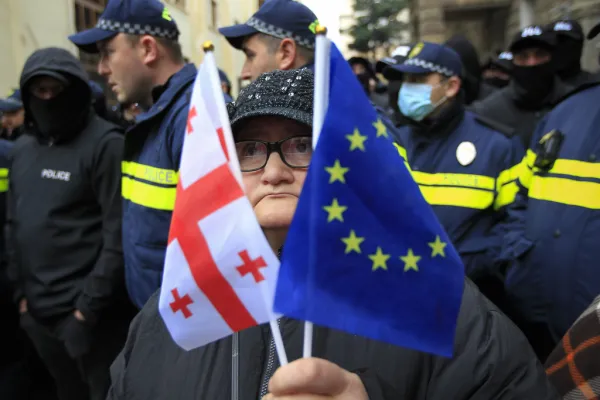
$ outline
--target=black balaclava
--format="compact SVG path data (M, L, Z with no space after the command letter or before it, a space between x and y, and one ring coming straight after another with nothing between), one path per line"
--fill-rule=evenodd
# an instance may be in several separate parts
M27 107L36 131L39 135L47 139L52 139L56 141L65 140L78 134L80 130L84 127L85 123L91 112L89 99L90 93L89 88L85 88L87 84L64 73L64 75L70 83L55 97L47 100L39 98L33 95L28 95L28 102ZM87 101L81 99L88 99Z
M552 91L554 87L553 83L555 74L555 68L552 60L545 63L533 66L519 66L515 65L513 69L511 82L514 86L516 97L515 99L518 105L524 108L537 108L543 105L544 102Z
M558 76L563 80L567 80L577 75L581 72L581 58L584 44L583 40L578 40L565 36L559 36L557 46L554 53L554 62Z
M554 88L554 81L556 74L556 68L552 57L548 62L532 66L520 66L513 63L511 85L514 90L514 100L519 107L527 109L536 109L542 106ZM511 49L514 54L532 48L541 48L546 50L553 54L554 48L541 41L524 41Z

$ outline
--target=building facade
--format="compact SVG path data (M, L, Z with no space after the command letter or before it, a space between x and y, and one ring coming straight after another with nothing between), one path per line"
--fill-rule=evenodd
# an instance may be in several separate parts
M40 48L52 46L65 48L79 56L92 78L102 83L102 79L96 73L97 57L78 52L68 39L69 34L95 26L108 0L0 0L0 6L3 11L0 15L0 53L4 59L0 66L0 98L17 86L21 71L24 63L31 53ZM218 34L217 27L245 21L258 9L261 0L163 0L167 5L181 32L180 39L184 56L198 65L203 60L202 43L207 40L212 40L215 45L215 54L218 64L228 74L236 94L240 84L239 78L244 58L243 53L234 49Z
M479 51L482 60L496 51L506 49L513 35L520 29L523 10L522 1L526 2L526 19L535 24L545 24L557 19L567 16L580 22L586 32L600 20L600 0L437 0L411 0L411 24L414 37L423 40L441 42L456 34L462 34L471 40ZM598 70L598 46L600 38L586 43L582 60L583 67L591 71Z

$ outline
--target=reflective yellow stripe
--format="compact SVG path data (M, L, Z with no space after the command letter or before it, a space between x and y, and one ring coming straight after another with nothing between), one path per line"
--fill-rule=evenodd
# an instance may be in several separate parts
M591 209L600 209L600 184L591 182L585 182L562 178L534 176L529 191L529 197L535 199L549 201L569 205L583 207Z
M514 202L517 193L519 189L516 181L519 177L524 167L523 161L509 169L502 171L496 181L496 189L497 195L494 206L496 210Z
M413 176L416 182L420 185L432 185L455 186L480 189L495 190L495 180L490 177L479 175L452 173L426 173L417 171L413 171Z
M155 186L154 185L138 181L125 176L122 179L122 194L123 198L129 200L134 203L146 207L155 209L172 211L174 207L176 194L176 188L167 188Z
M485 209L491 206L494 200L494 196L495 180L490 177L478 175L445 173L436 173L432 174L416 171L412 172L415 181L418 183L422 193L428 203L432 205L439 205L454 206L466 208Z
M497 193L497 196L494 203L494 208L497 210L514 202L514 201L519 190L518 184L514 181L502 186L501 186Z
M528 149L526 154L523 159L521 163L521 167L519 173L519 180L521 184L525 188L529 189L533 175L533 166L536 158L536 154L532 150Z
M394 144L398 151L400 155L400 156L404 158L404 160L407 160L407 152L405 148L394 142Z
M575 176L583 178L595 178L600 179L600 163L593 163L574 160L562 159L557 159L553 167L550 172L554 174L562 174Z
M405 166L407 167L408 171L412 173L412 171L408 162L407 153L406 149L398 144L394 142L394 145L397 149L399 154L404 160Z
M175 170L163 169L150 166L133 162L122 161L122 170L123 174L127 175L150 182L167 185L176 185L178 181L178 174Z
M428 203L432 205L439 205L452 206L477 209L485 209L490 207L494 200L494 193L488 191L466 188L435 186L420 186L421 192Z
M7 192L9 188L9 180L6 178L0 178L0 193Z
M0 178L7 178L9 174L9 169L5 168L0 168Z

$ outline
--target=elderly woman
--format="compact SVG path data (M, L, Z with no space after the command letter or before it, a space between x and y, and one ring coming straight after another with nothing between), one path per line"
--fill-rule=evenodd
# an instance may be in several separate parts
M302 359L303 326L301 322L285 318L279 322L288 356L297 361L278 369L272 354L270 330L266 324L239 333L239 375L237 379L240 400L273 399L407 400L412 399L448 400L475 399L558 399L524 336L468 282L465 287L456 338L454 358L447 359L316 326L313 349L316 358ZM263 75L240 94L238 102L230 106L230 116L246 191L259 222L274 250L282 247L300 195L312 154L311 139L313 84L312 71L304 70L278 71ZM180 349L172 340L158 312L158 294L154 294L133 323L125 348L112 366L112 389L108 399L182 399L227 400L231 398L231 381L232 338L226 338L189 352ZM280 89L289 78L298 83L293 97L281 93Z

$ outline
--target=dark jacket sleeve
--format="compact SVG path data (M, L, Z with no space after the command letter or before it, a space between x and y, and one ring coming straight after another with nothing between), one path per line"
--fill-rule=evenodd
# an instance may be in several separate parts
M490 158L490 162L494 163L493 168L497 171L494 206L494 225L484 236L471 239L471 247L485 250L475 251L461 255L470 279L479 285L479 281L492 279L502 281L502 276L498 266L498 261L507 227L505 223L509 218L508 209L515 200L515 196L518 191L518 174L521 168L521 161L523 157L523 151L520 143L512 139L508 139L495 145L495 151L503 156Z
M533 243L530 239L526 237L526 216L527 212L529 187L534 174L534 168L536 144L546 131L546 116L538 125L534 134L530 145L519 166L517 184L518 190L514 202L507 207L507 217L504 222L502 228L504 232L503 244L501 252L499 256L499 262L508 263L523 256L533 247Z
M92 185L102 213L103 246L92 272L87 276L84 282L82 293L76 303L76 308L81 311L88 323L93 324L97 321L98 313L121 298L118 294L124 290L124 265L122 249L121 223L122 219L121 204L121 165L124 140L122 135L116 131L111 131L104 136L96 148L92 163Z
M402 399L401 395L388 383L371 370L361 370L356 372L363 384L370 400L385 400Z
M525 337L513 323L497 309L468 282L465 286L465 291L459 319L455 342L455 356L451 359L436 359L427 390L427 400L444 400L448 399L461 400L471 399L491 400L526 399L547 400L560 398L554 388L549 382L545 372Z
M127 340L122 350L113 362L110 369L111 386L106 400L117 400L126 399L126 383L127 366L130 355L135 345L142 319L144 318L143 310L135 317L130 326Z

